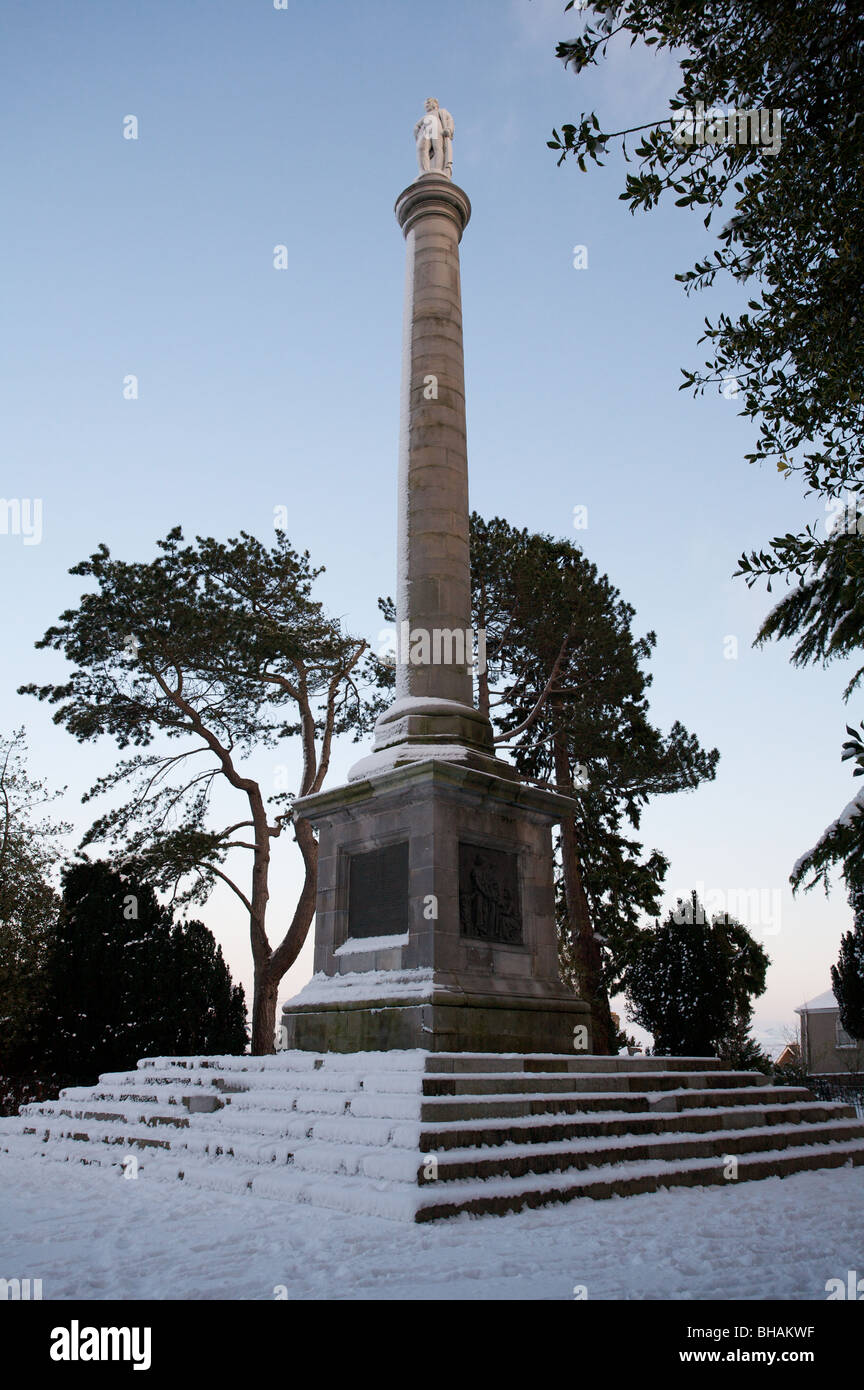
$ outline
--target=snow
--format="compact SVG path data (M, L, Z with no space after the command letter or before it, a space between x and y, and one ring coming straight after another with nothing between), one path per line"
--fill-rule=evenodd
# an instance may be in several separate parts
M409 933L362 938L349 938L334 951L333 955L358 955L401 946L409 944Z
M811 1013L836 1011L839 1007L833 991L829 989L813 999L796 1008L795 1013Z
M354 782L385 774L406 763L436 760L463 762L470 756L472 750L465 745L429 742L420 744L395 743L360 760L349 769L348 782Z
M411 1052L319 1055L288 1051L274 1057L152 1058L0 1122L0 1259L8 1277L42 1279L45 1298L272 1299L278 1285L292 1298L570 1298L574 1284L586 1285L589 1298L823 1298L826 1283L857 1267L846 1246L864 1233L864 1162L862 1126L790 1089L777 1094L749 1074L718 1073L692 1059L692 1068L657 1070L643 1058L616 1075L617 1058L580 1059L574 1075L537 1071L522 1057ZM720 1182L718 1156L732 1152L739 1181ZM526 1206L505 1218L467 1214L500 1203ZM524 1096L544 1106L547 1093L551 1114L524 1115ZM632 1196L598 1201L626 1183ZM818 1171L796 1172L813 1161L827 1165ZM569 1103L584 1092L589 1111ZM212 1097L218 1108L191 1104ZM591 1111L605 1096L609 1110Z
M438 713L448 715L453 713L464 714L466 709L464 702L433 696L402 696L394 701L376 722L386 724L392 722L399 716L415 713L426 714Z
M430 997L433 989L433 971L430 967L417 969L347 972L333 977L317 972L298 994L288 1001L289 1006L346 1002L351 1001L412 998L421 999Z
M284 1285L290 1300L327 1299L572 1300L574 1285L585 1285L589 1299L754 1300L825 1299L825 1282L860 1268L864 1236L864 1168L844 1168L708 1189L686 1188L606 1201L583 1200L500 1218L464 1216L440 1223L394 1226L392 1220L283 1203L231 1191L203 1192L147 1179L127 1180L110 1171L1 1155L0 1178L4 1195L0 1232L3 1268L8 1276L43 1278L44 1299L107 1299L272 1300Z
M790 875L793 879L798 876L821 847L832 838L839 828L848 826L864 812L864 787L862 787L851 801L846 806L840 816L827 827L814 846L797 859Z

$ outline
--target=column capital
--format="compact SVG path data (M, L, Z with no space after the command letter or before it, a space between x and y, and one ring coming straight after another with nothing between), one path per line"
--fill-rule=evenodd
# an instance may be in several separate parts
M471 205L467 194L447 177L435 171L420 176L399 195L395 205L396 216L405 237L421 218L428 215L447 216L455 223L460 241L471 215Z

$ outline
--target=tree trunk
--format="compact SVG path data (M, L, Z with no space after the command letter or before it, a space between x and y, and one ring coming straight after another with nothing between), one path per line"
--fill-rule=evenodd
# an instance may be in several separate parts
M250 906L250 934L254 968L251 1049L252 1055L265 1055L275 1053L275 1022L276 1000L280 977L274 972L272 957L266 930L266 913L269 896L270 834L263 799L256 787L250 799L254 827L255 845Z
M601 950L594 934L589 905L583 884L574 817L568 816L561 822L561 846L564 887L568 924L573 943L581 996L591 1008L591 1049L596 1055L610 1054L613 1037L613 1028L608 998L602 978ZM573 788L565 732L557 729L553 736L553 749L557 789L564 794L572 794Z
M275 978L268 962L259 969L256 962L252 1011L252 1031L250 1048L252 1055L263 1055L272 1054L275 1050L276 1012L280 979Z
M276 1015L279 987L284 976L296 960L306 940L316 909L318 845L309 822L298 819L294 824L294 833L304 861L305 869L304 883L289 928L279 945L271 954L264 930L263 914L258 922L252 920L252 942L255 967L252 1020L251 1054L264 1055L275 1052ZM257 902L253 893L253 908ZM269 839L267 853L269 860Z

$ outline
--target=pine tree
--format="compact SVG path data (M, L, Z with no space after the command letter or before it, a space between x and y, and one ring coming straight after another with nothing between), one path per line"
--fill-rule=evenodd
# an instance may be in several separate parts
M751 1023L750 1010L736 1020L728 1034L721 1038L717 1046L716 1055L729 1067L734 1070L757 1070L769 1076L773 1070L772 1059L761 1047L750 1031Z
M839 1006L841 1024L850 1037L857 1040L864 1039L864 888L856 884L849 888L849 901L854 913L853 931L842 934L837 965L831 968L832 987Z
M160 1050L175 1055L200 1053L206 1055L243 1053L246 1045L246 1008L242 986L234 986L222 953L212 934L201 921L193 920L175 923L171 929L170 949L165 953L161 975L161 987L169 1004L162 1017Z
M82 743L112 737L120 749L135 749L98 780L83 800L122 790L130 799L96 818L81 846L106 845L141 884L147 882L179 903L204 903L218 882L230 888L248 921L253 962L252 1049L261 1054L274 1051L278 986L304 945L315 911L318 845L311 823L293 815L293 799L320 791L329 768L333 738L353 727L363 701L351 674L368 645L347 635L312 595L320 570L278 530L270 547L244 532L226 542L200 537L188 544L178 526L158 543L158 557L146 564L117 561L104 544L70 572L97 585L43 635L36 647L63 652L73 669L61 684L21 686L20 690L57 707L53 717ZM268 936L269 874L274 843L290 829L304 864L300 891L278 942ZM295 735L300 739L298 783L271 796L249 771L248 760L253 751L276 747ZM227 793L226 823L213 820L215 787Z
M719 753L706 750L677 719L666 733L651 722L648 695L652 678L646 667L657 640L653 631L639 637L633 630L635 610L578 547L567 540L516 529L498 517L486 522L475 513L470 520L474 625L485 631L488 670L479 677L478 704L492 718L497 744L509 749L517 769L529 780L554 787L576 802L576 811L562 820L558 847L561 869L557 895L561 970L592 1008L592 1049L616 1053L622 1040L611 1019L609 996L617 990L641 914L657 912L668 861L659 849L647 851L630 830L638 831L644 807L654 796L691 789L714 777Z

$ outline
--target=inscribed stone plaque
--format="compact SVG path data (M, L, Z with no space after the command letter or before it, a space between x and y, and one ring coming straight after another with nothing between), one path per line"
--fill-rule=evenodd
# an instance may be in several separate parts
M409 932L409 847L407 841L368 852L350 855L349 871L348 938L400 935Z
M522 919L518 878L518 856L514 853L460 842L459 849L459 893L461 934L466 937L504 944L523 944Z

